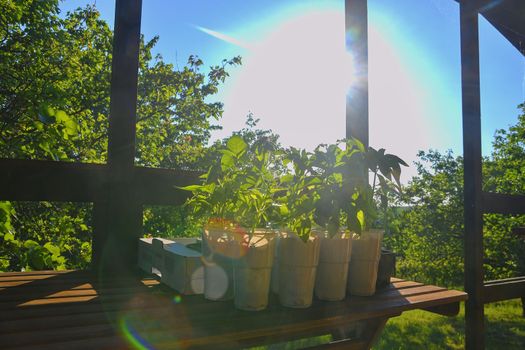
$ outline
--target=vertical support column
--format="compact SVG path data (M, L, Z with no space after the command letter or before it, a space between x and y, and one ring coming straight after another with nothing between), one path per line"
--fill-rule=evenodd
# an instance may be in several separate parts
M362 141L367 148L369 144L369 131L368 84L368 32L367 9L367 0L345 0L345 8L346 50L354 57L354 68L356 76L356 83L347 91L346 102L346 138L354 137Z
M474 1L461 1L460 6L461 53L462 85L463 131L464 171L464 216L465 236L464 241L465 263L465 289L469 296L466 305L466 349L484 349L484 326L483 279L483 248L482 231L483 221L481 205L482 201L481 126L479 55L478 11Z
M136 266L137 240L142 230L142 207L136 200L133 185L135 149L136 113L141 14L142 0L116 0L115 25L113 43L113 50L110 109L108 139L108 180L105 200L95 203L94 223L93 266L99 272L115 271L123 272L132 270Z

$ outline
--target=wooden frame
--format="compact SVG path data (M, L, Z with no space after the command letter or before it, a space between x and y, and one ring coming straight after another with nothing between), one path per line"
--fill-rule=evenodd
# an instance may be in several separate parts
M517 10L518 5L525 9L523 2L519 3L513 0L494 3L487 0L462 0L460 4L461 56L462 81L464 176L464 211L465 243L464 247L465 261L465 291L470 295L466 303L465 315L466 323L466 349L483 349L485 344L484 335L484 303L525 297L525 277L515 278L484 282L483 257L483 213L516 214L525 214L525 196L490 193L482 191L481 115L480 98L479 36L478 15L482 14L525 56L525 50L520 45L520 41L525 32L525 21L519 21L520 15L509 16L509 10ZM506 26L506 21L512 22ZM510 31L512 35L506 35Z
M470 297L466 302L466 343L467 349L482 349L484 345L484 324L483 319L484 313L482 291L483 293L483 254L481 196L481 160L481 137L479 61L478 14L478 9L473 1L460 3L461 53L462 79L464 174L464 213L465 241L469 244L464 244L465 260L465 290Z
M94 203L93 269L99 272L130 271L136 265L138 238L142 230L142 205L147 204L177 205L183 203L187 193L175 189L173 185L184 185L196 180L196 172L138 167L134 165L138 61L142 0L116 0L111 89L111 97L107 164L92 164L0 159L0 200L39 201L86 201ZM479 11L525 55L525 50L521 45L525 24L518 13L507 18L505 11L494 10L490 0L457 0L460 5L462 87L463 104L465 235L465 287L469 297L466 307L466 349L483 349L483 303L522 296L525 289L525 278L483 283L482 216L484 212L515 214L525 214L525 196L513 196L481 192L481 139L478 16ZM368 146L368 83L367 0L345 0L345 13L347 36L350 28L360 34L347 41L347 49L355 52L358 72L364 79L359 87L349 92L346 101L346 137L358 137ZM524 3L520 0L504 0L507 10Z

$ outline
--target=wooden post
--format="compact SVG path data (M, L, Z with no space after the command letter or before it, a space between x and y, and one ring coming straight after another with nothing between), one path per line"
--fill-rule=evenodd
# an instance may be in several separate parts
M346 50L352 54L354 59L354 68L357 76L358 82L347 91L346 102L346 138L354 137L362 141L367 148L369 144L369 131L368 86L368 32L367 9L367 0L345 0L345 8Z
M142 0L116 0L116 6L113 45L112 75L111 80L109 128L108 135L108 176L106 200L95 202L93 252L93 267L98 271L130 271L136 266L138 242L137 238L141 235L142 227L142 207L137 201L133 188L134 172L137 90Z
M484 329L483 270L482 213L481 122L479 60L478 13L475 1L461 1L460 6L461 53L462 85L463 131L464 171L464 217L465 235L464 242L465 264L465 289L469 296L466 305L466 349L484 349Z

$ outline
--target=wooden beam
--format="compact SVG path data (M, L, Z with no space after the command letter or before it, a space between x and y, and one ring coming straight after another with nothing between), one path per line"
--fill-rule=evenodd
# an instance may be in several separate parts
M497 1L493 0L469 0L472 1L477 1L475 5L478 12L507 39L522 55L525 55L525 22L524 18L525 10L525 2L522 0L501 0ZM460 0L456 0L456 2L460 2Z
M13 159L0 159L0 200L25 201L61 201L84 202L93 202L99 200L106 187L107 169L105 165L80 163Z
M348 89L346 97L346 138L355 137L364 143L367 148L369 144L369 123L368 92L368 21L367 0L345 0L345 8L346 50L353 58L355 74L355 83Z
M514 278L491 281L485 283L484 292L484 303L488 303L512 299L525 297L525 277L521 277L517 278Z
M513 195L494 193L484 192L482 197L483 203L482 205L484 213L513 214L514 215L525 214L525 195Z
M104 164L98 164L12 159L0 159L0 200L21 201L56 201L79 202L94 202L107 200L106 195L108 189L108 167ZM179 205L183 204L189 193L175 187L198 183L199 172L182 170L142 167L134 167L132 171L132 184L129 189L139 203L150 205Z
M482 207L482 197L481 186L482 182L481 155L480 89L479 60L478 14L474 1L462 1L460 7L461 57L463 125L464 179L465 271L465 289L469 296L466 302L466 350L484 349L484 330L483 271Z
M135 148L137 90L139 59L140 33L142 0L116 0L115 21L115 27L114 31L108 138L108 189L105 200L95 203L93 256L92 263L94 270L103 274L108 273L120 277L133 270L137 262L138 238L142 233L142 206L139 202L133 187Z
M459 313L460 309L460 307L459 302L455 303L452 303L426 308L424 310L441 315L446 316L455 316Z
M136 200L145 205L151 204L156 205L182 205L191 193L177 188L178 187L199 183L199 172L178 170L140 167L135 168L133 191L136 191Z

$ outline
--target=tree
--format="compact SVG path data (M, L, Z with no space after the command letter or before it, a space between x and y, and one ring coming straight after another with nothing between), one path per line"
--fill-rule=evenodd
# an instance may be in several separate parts
M86 6L60 17L58 0L9 1L0 0L0 156L4 158L21 158L100 163L106 162L110 80L111 72L112 32L106 22L102 21L95 6ZM201 164L206 158L205 152L213 122L222 116L222 103L210 102L227 75L227 66L241 64L240 57L222 61L220 65L210 67L207 73L202 72L203 62L196 56L191 56L186 67L177 71L171 64L165 63L160 55L153 58L151 52L159 38L155 37L149 41L141 40L137 113L137 165L173 168L206 168ZM0 257L9 263L9 269L34 268L85 267L89 261L91 205L86 204L35 202L14 202L9 205L10 223L3 222L0 241L9 242L9 249L0 248ZM48 251L56 260L45 259ZM22 258L32 251L33 258Z
M393 233L386 242L401 255L398 270L401 275L423 281L451 286L463 285L463 245L469 242L464 242L463 211L463 157L455 157L450 151L444 154L431 150L418 153L420 161L416 164L418 173L405 189L404 199L406 206L394 212L390 229ZM525 112L524 105L519 105L523 112L517 123L506 130L501 129L496 132L491 156L483 159L483 188L486 191L515 194L523 194L525 190L525 180L522 175L525 169ZM511 234L512 228L525 225L525 216L511 216L492 214L484 214L484 259L485 279L495 279L521 275L525 272L525 242Z
M436 284L447 285L461 285L463 278L463 206L462 202L463 190L463 181L462 158L453 156L452 152L442 154L436 151L431 150L427 152L419 152L418 156L420 160L416 165L418 174L404 190L403 198L407 206L391 219L391 233L388 237L391 247L397 252L401 254L398 266L398 271L401 275Z

